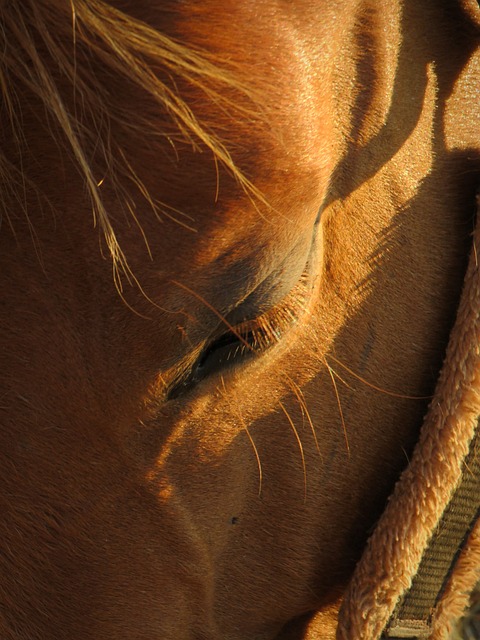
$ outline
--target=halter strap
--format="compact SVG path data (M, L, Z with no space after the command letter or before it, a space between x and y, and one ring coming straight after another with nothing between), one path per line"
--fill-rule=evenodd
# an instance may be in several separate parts
M433 398L409 465L402 475L354 573L340 612L337 640L419 639L446 640L451 622L462 615L480 574L480 263L480 215L477 222L470 258L455 324L450 335L446 356Z
M445 511L439 524L424 554L411 586L399 603L382 638L392 640L408 638L418 640L431 637L432 629L432 615L441 599L449 579L476 523L480 517L480 430L477 426L476 434L471 445L469 454L465 460L460 483Z

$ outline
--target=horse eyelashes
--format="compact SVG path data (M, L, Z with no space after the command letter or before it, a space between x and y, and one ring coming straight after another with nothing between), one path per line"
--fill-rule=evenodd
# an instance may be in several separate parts
M230 367L254 356L258 350L255 347L255 342L253 334L249 333L244 336L234 332L228 331L210 344L209 343L200 354L190 371L172 386L167 395L167 400L175 399L192 389L197 384L212 374Z
M187 392L209 376L235 366L240 365L260 356L280 341L288 330L296 323L306 306L307 295L309 290L308 274L306 271L292 290L280 304L255 319L243 322L225 332L206 345L191 368L178 380L171 387L167 394L167 400L175 399Z

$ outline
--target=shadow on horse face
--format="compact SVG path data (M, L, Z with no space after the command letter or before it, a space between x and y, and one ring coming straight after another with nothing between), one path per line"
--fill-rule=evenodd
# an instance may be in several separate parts
M334 638L338 602L371 530L415 442L440 367L463 277L479 169L478 108L468 97L477 79L476 32L456 4L445 10L432 3L310 3L173 3L155 8L146 3L83 1L66 8L30 1L20 7L4 6L5 100L2 157L6 185L0 241L0 457L0 634L4 640L133 638L263 640Z

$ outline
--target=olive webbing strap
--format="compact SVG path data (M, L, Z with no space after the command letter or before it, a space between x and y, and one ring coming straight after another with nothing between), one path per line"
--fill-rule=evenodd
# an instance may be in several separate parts
M477 422L476 434L472 441L469 453L465 461L461 480L424 554L417 573L409 590L398 605L382 638L393 640L404 638L419 639L429 638L431 631L431 617L436 605L442 596L446 584L461 552L475 523L480 517L480 429Z

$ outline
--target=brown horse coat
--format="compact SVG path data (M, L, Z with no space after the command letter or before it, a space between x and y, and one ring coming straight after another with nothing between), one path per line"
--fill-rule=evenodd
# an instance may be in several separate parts
M0 156L2 187L0 250L0 633L1 640L200 640L294 640L335 638L340 601L365 545L403 468L408 464L436 381L457 307L473 230L480 152L478 11L475 1L404 0L234 1L23 0L0 3L2 118Z

